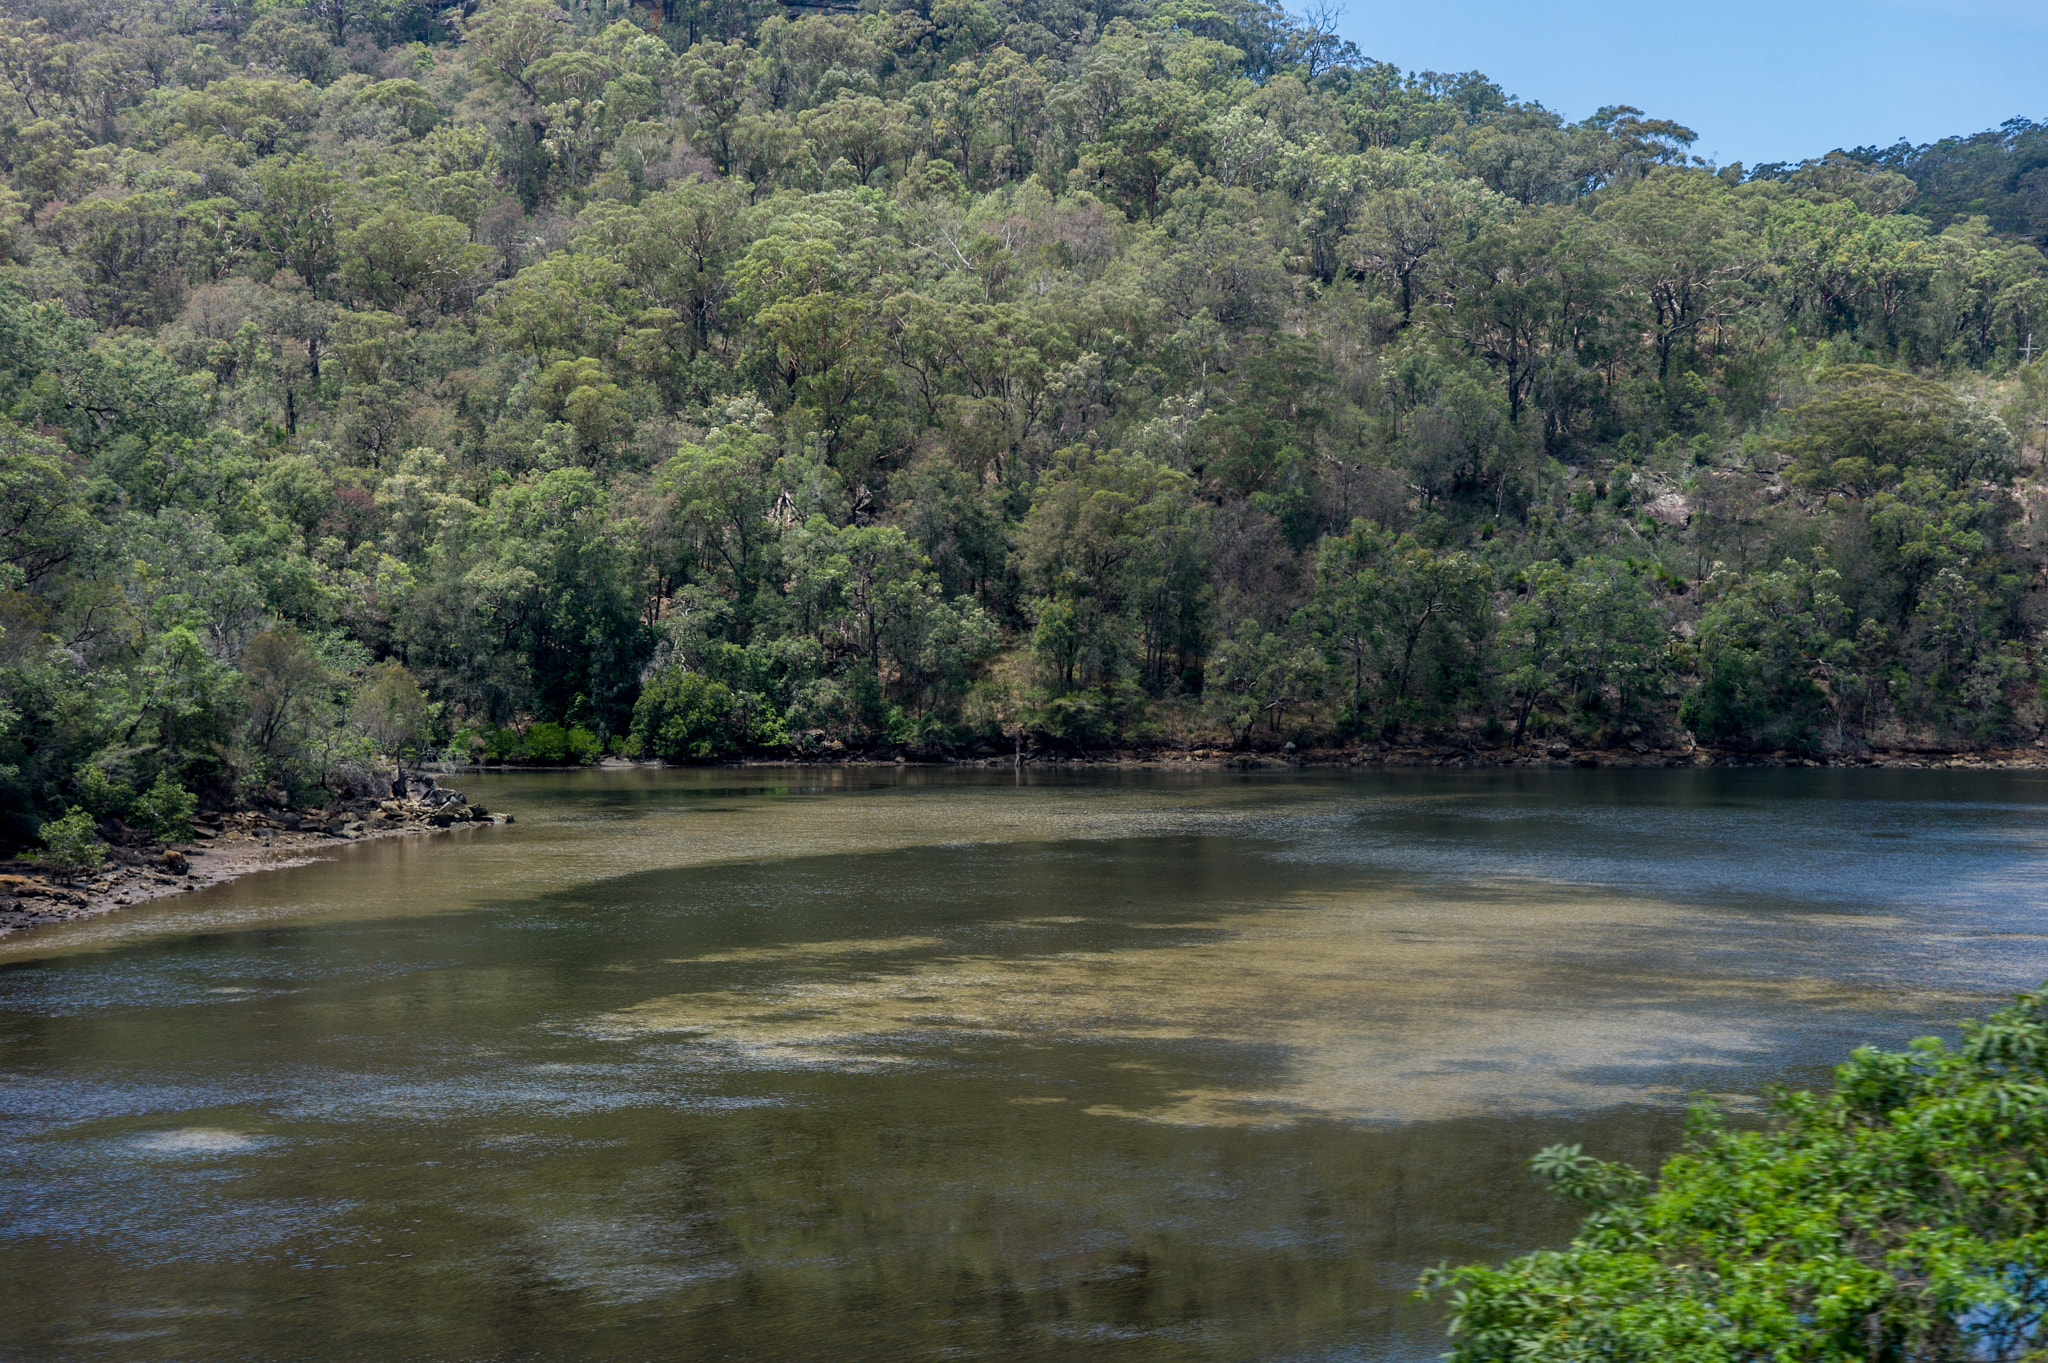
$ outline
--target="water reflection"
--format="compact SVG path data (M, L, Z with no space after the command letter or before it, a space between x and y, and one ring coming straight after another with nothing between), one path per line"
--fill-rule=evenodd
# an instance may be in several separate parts
M1939 1027L2048 972L2040 915L2042 783L2027 777L1802 773L1050 778L922 773L603 773L478 779L475 794L520 822L428 843L349 847L333 860L0 947L0 1271L37 1291L0 1295L0 1353L12 1356L742 1357L1423 1358L1438 1351L1434 1320L1405 1299L1418 1267L1444 1257L1496 1256L1561 1235L1568 1219L1526 1183L1519 1161L1552 1138L1643 1160L1668 1147L1686 1091L1814 1081L1847 1046Z

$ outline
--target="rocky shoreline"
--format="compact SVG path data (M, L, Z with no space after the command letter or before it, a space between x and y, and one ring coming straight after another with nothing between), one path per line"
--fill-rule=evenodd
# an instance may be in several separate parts
M727 766L952 766L972 768L1052 767L1207 768L1241 770L1303 768L1361 768L1393 770L1443 768L1554 770L1593 768L1766 768L2048 770L2048 750L2039 746L1961 751L1902 749L1814 755L1788 751L1743 751L1687 745L1634 744L1615 748L1580 748L1563 742L1525 743L1520 749L1454 744L1371 744L1360 747L1249 749L1212 747L1026 748L1010 753L837 752L803 756L748 758ZM668 764L607 759L604 765L659 766Z
M1303 768L1429 769L1444 768L1557 770L1577 768L1766 768L2048 770L2048 749L2041 746L1973 750L1898 749L1826 754L1718 749L1698 745L1646 744L1593 748L1554 742L1525 744L1519 749L1448 743L1257 749L1192 746L1131 746L1122 748L1046 745L1001 752L984 743L978 750L844 749L799 754L755 755L703 763L670 763L655 759L604 758L597 765L606 768L942 767L1008 769L1020 766L1241 770ZM448 769L456 772L527 773L578 768L520 764L466 764Z
M432 833L466 825L509 823L512 816L493 814L421 773L402 773L393 782L390 798L344 798L317 810L273 809L202 813L196 817L191 841L172 843L120 843L108 847L108 864L93 874L66 881L32 859L5 863L0 873L0 937L39 926L99 916L128 906L184 893L258 872L306 864L322 851L349 842Z

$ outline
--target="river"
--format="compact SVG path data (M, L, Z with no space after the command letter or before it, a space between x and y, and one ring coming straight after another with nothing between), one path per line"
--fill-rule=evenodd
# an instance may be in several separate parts
M467 776L459 784L516 824L343 847L331 859L0 943L0 1349L5 1359L1425 1359L1442 1351L1438 1311L1407 1298L1422 1267L1560 1243L1572 1219L1527 1177L1525 1157L1554 1140L1640 1162L1672 1149L1690 1091L1742 1098L1770 1082L1820 1083L1849 1047L1946 1030L2048 975L2048 779L2003 773L1773 771L1195 774L746 769Z

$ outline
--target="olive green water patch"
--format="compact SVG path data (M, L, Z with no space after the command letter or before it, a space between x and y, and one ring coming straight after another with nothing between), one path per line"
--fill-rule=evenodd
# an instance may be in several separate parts
M592 1035L622 1041L649 1035L688 1036L743 1063L845 1065L905 1063L952 1033L1042 1042L1213 1043L1274 1051L1285 1060L1249 1083L1173 1090L1146 1107L1096 1103L1089 1112L1172 1122L1261 1124L1316 1117L1368 1120L1437 1120L1488 1111L1556 1112L1678 1094L1670 1083L1645 1082L1642 1070L1703 1070L1753 1058L1772 1045L1772 1018L1785 1009L1930 1006L1934 997L1890 998L1801 974L1644 973L1641 954L1713 957L1727 924L1694 908L1565 887L1479 885L1467 898L1361 891L1301 896L1276 907L1206 919L1196 940L1153 941L1113 950L1019 950L1006 955L953 951L931 936L829 941L697 956L677 965L720 961L782 967L716 988L656 996L589 1020ZM1880 938L1898 925L1882 918L1847 918L1823 926ZM1721 1016L1683 1002L1742 993L1740 1013Z
M520 821L433 844L375 846L16 950L0 969L0 1274L35 1290L0 1296L0 1337L24 1357L719 1358L1193 1360L1436 1357L1441 1321L1407 1294L1421 1268L1558 1243L1573 1219L1527 1177L1527 1156L1554 1140L1641 1162L1673 1148L1687 1091L1817 1082L1859 1041L1896 1046L2047 970L2039 809L1997 782L1741 780L1688 772L1488 780L1454 775L992 784L985 779L608 772L507 778L480 798Z

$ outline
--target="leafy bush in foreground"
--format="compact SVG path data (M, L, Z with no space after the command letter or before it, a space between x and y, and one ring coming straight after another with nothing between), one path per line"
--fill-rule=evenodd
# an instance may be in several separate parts
M1983 1022L1968 1025L1958 1048L1924 1037L1903 1054L1863 1048L1839 1068L1833 1095L1777 1091L1766 1131L1730 1133L1711 1108L1696 1111L1687 1150L1667 1162L1654 1188L1640 1172L1559 1146L1532 1161L1562 1194L1592 1209L1568 1250L1530 1254L1499 1268L1439 1269L1426 1276L1424 1293L1449 1295L1454 1363L1719 1362L1726 1360L2040 1360L2048 1346L2048 986Z

